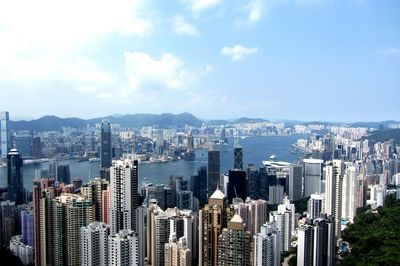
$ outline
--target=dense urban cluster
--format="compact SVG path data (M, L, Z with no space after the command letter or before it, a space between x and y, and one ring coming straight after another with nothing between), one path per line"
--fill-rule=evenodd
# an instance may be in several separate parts
M0 216L0 244L7 248L25 264L44 265L233 265L277 266L285 259L295 258L298 265L334 265L352 250L351 243L342 240L342 231L354 222L358 208L369 206L373 212L384 205L386 196L400 198L400 162L397 157L400 147L393 141L371 142L364 138L369 132L369 128L316 125L297 125L287 128L282 124L264 122L223 127L219 126L187 127L181 130L173 129L143 128L129 131L105 121L94 127L88 126L85 130L65 129L61 132L21 133L10 134L7 111L1 115L1 154L7 169L7 187L1 189ZM309 134L307 138L298 140L293 146L293 152L303 150L303 157L296 163L279 161L273 156L257 165L242 163L246 152L235 139L231 171L221 173L219 145L226 143L228 136L239 136L292 133ZM138 183L141 164L183 159L193 160L198 148L207 148L207 166L202 166L191 176L169 176L167 184ZM69 165L50 160L48 169L43 169L33 181L33 191L25 191L23 183L24 160L65 158L99 161L100 172L86 184L80 179L71 180ZM295 207L295 201L308 200L307 210L300 213ZM317 130L324 134L310 134Z

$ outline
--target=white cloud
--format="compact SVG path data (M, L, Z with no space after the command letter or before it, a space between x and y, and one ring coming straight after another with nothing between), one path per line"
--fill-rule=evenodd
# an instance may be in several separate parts
M375 51L374 53L383 55L388 56L400 56L400 48L386 48L388 49L383 49Z
M226 46L222 48L221 53L222 55L229 56L233 61L237 61L242 59L246 56L254 54L258 52L258 48L256 47L249 48L239 44L232 47L230 47Z
M184 0L184 1L194 13L199 13L207 9L220 5L223 1L224 0Z
M131 88L138 89L144 85L151 87L164 87L172 89L179 89L184 87L190 79L190 73L184 68L184 64L182 60L172 54L167 53L163 54L159 60L152 58L149 54L138 52L125 52L125 73L130 82L129 83Z
M247 8L249 10L248 21L252 23L258 22L261 18L263 13L263 4L262 0L252 0L248 3Z
M171 18L171 22L172 26L174 32L180 34L192 36L199 36L199 33L195 27L188 22L187 22L183 16L179 15L175 15L175 16Z

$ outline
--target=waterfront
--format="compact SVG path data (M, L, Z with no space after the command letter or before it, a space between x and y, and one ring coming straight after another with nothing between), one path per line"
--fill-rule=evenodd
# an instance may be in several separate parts
M256 166L260 165L262 160L267 160L272 155L277 155L277 160L291 162L296 162L301 153L293 153L290 151L291 145L298 140L296 139L308 137L304 135L291 135L287 136L248 137L239 139L239 144L243 147L244 155L244 164L245 168L250 162ZM139 170L139 182L140 184L147 178L146 182L159 183L165 184L169 175L178 176L189 176L194 174L200 166L207 165L207 150L196 150L196 161L186 161L182 160L163 163L141 164ZM99 164L95 162L84 161L80 162L70 160L66 161L70 167L71 179L77 177L82 178L84 183L88 181L90 176L92 178L99 176ZM221 173L225 172L233 167L233 139L229 139L228 145L218 145L221 152ZM48 163L41 163L24 166L24 186L27 190L32 188L32 181L36 176L37 169L48 168ZM7 187L7 168L0 168L0 187Z

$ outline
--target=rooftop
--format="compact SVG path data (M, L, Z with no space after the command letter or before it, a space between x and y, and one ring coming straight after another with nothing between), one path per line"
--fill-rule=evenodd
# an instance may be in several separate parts
M210 199L225 199L225 195L224 194L221 190L217 189L216 190L211 196Z

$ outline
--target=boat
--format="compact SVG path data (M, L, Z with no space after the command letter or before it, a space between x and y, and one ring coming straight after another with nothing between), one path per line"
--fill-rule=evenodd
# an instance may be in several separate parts
M98 162L101 160L98 158L91 158L90 157L89 162L93 163L94 162Z

